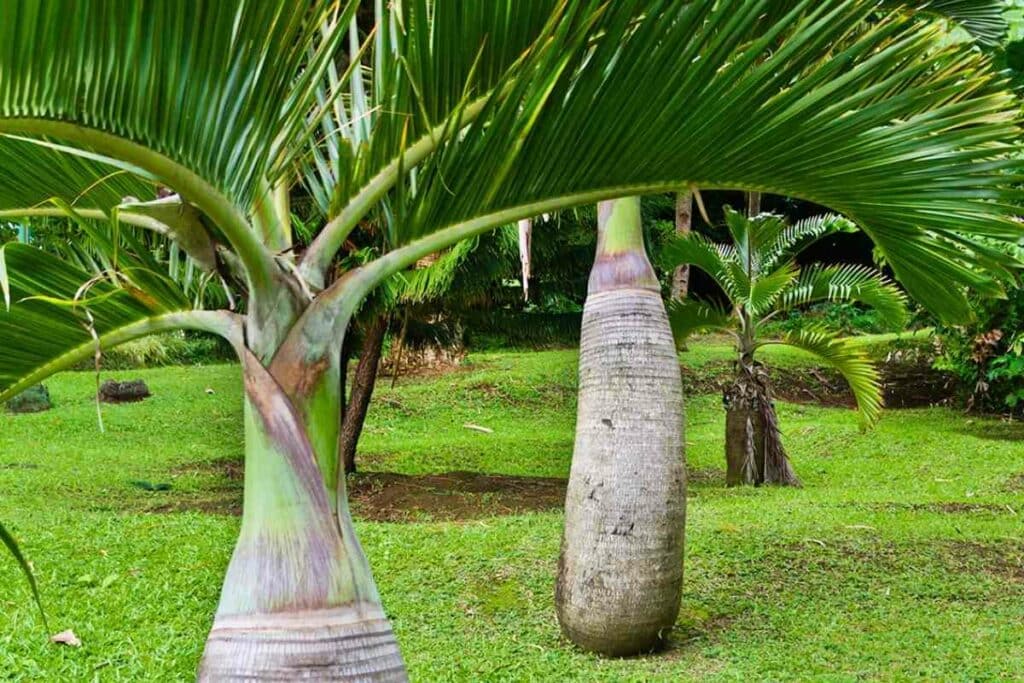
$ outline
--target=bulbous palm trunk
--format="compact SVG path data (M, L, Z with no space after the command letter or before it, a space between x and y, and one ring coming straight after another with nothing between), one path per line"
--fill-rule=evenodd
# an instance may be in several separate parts
M602 204L599 246L583 317L579 375L580 380L576 440L566 501L565 524L556 587L556 606L562 630L573 642L586 649L617 657L654 649L674 623L679 609L682 583L686 477L683 444L682 388L678 359L657 282L643 249L638 198Z
M322 413L336 423L310 424L274 377L250 354L245 354L246 420L245 502L240 536L227 572L218 611L208 639L198 677L199 681L405 681L405 669L391 627L383 612L369 567L354 532L343 492L330 491L318 466L314 445L337 437L338 406Z
M798 486L800 482L791 466L783 445L767 373L763 367L742 361L735 382L725 390L724 401L726 408L726 449L727 471L727 486L772 484Z

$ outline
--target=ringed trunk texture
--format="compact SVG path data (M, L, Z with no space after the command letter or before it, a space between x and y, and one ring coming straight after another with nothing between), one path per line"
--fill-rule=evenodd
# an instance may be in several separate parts
M218 610L206 646L198 677L198 681L406 681L406 673L391 626L384 614L368 564L353 529L344 494L333 501L323 481L313 448L319 428L338 430L336 425L306 425L285 391L253 355L244 356L246 437L245 494L241 534L228 568Z
M726 408L726 436L727 486L772 484L792 486L800 486L800 482L792 468L783 445L777 417L770 390L767 373L762 366L741 367L736 380L725 392L724 401Z
M623 656L651 650L659 645L678 617L682 586L686 472L683 454L683 420L681 379L676 351L655 276L643 250L638 199L617 200L613 209L602 204L602 223L627 218L633 243L624 245L621 235L602 233L582 323L576 441L566 500L565 524L556 587L556 606L562 630L573 642L585 649L612 656Z

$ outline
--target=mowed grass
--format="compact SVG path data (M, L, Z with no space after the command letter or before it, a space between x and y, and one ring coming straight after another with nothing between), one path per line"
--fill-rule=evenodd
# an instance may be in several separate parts
M1024 680L1024 455L1024 427L943 409L889 412L873 432L861 433L850 410L783 404L780 415L802 490L723 488L722 413L718 395L688 396L687 458L691 472L685 586L681 615L667 652L631 659L605 660L580 652L560 636L553 609L553 580L563 519L558 511L450 522L356 523L415 681ZM13 561L0 555L0 679L48 681L186 681L194 676L239 521L237 517L199 512L148 513L179 501L201 501L238 489L215 469L200 466L242 456L240 377L236 366L133 371L148 381L155 396L144 404L104 407L105 434L97 430L91 373L66 374L48 383L57 404L51 413L0 417L0 518L18 536L37 571L52 630L74 629L85 645L78 650L50 644ZM361 449L363 469L414 474L465 470L521 476L566 477L571 463L575 406L575 352L472 354L463 368L443 375L381 382ZM699 344L683 359L693 367L728 358L727 346ZM131 482L171 483L171 491L146 491ZM780 362L807 362L787 355Z

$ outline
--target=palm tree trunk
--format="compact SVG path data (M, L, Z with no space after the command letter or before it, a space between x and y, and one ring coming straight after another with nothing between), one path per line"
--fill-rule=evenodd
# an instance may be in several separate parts
M344 410L340 440L340 452L345 474L356 472L356 451L377 379L384 340L388 326L388 316L379 314L371 322L364 334L350 397Z
M562 630L573 642L586 649L617 657L649 650L658 645L674 623L679 609L682 585L686 471L683 450L682 388L678 359L655 275L644 252L638 197L599 205L599 244L583 316L579 376L580 380L576 440L566 501L565 524L556 587L556 606Z
M724 400L726 407L726 452L727 470L726 481L728 486L772 484L795 486L801 485L792 468L783 445L767 374L763 367L742 361L735 382L725 391Z
M676 197L675 216L675 231L678 236L685 236L690 234L692 228L693 192L688 190L683 192L679 192ZM670 295L671 300L676 301L687 298L690 273L690 264L684 264L677 267L673 273Z
M206 646L198 677L200 681L330 680L335 681L406 681L404 665L388 620L384 614L368 564L355 535L344 494L330 491L317 464L316 444L337 441L339 405L319 404L317 412L325 417L321 423L301 417L295 401L251 353L244 352L246 461L245 468L245 499L240 536L228 568L217 613Z

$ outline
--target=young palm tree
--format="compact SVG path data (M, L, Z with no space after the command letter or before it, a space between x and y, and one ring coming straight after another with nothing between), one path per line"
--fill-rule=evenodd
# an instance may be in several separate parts
M758 348L779 343L803 349L836 368L849 383L865 425L877 420L883 402L877 369L862 349L836 332L820 326L808 327L778 338L763 338L763 325L779 313L820 302L865 304L875 309L886 324L897 330L907 321L905 294L878 271L858 265L807 266L799 269L794 260L797 254L817 239L835 231L856 229L852 222L837 216L815 217L789 226L782 217L764 213L750 219L726 206L725 217L733 244L715 244L694 232L667 245L665 258L673 265L691 265L707 273L723 292L729 305L694 299L671 303L669 316L678 345L691 335L711 331L726 332L737 340L736 380L725 390L727 484L769 484L800 485L784 450L766 369L754 359Z
M201 667L202 680L404 679L403 663L349 515L339 451L340 351L347 325L369 291L425 256L502 225L571 206L692 186L772 192L810 199L855 219L878 242L899 278L929 306L957 313L967 309L958 287L978 280L969 264L1002 265L975 245L977 236L1016 239L1008 143L1019 136L1016 99L983 56L916 16L876 13L876 4L850 0L789 0L725 3L715 0L497 0L481 3L434 0L376 3L377 25L364 40L354 19L358 3L251 0L167 3L9 0L0 27L0 217L73 214L107 231L112 268L100 278L24 244L6 245L0 253L0 401L104 348L157 332L186 328L220 334L235 346L243 367L245 399L245 502L241 528ZM165 234L201 266L245 287L244 311L202 310L140 252L121 248L121 223ZM336 255L353 229L368 219L386 227L387 253L347 272L335 272ZM288 191L301 182L317 201L321 226L305 250L295 249Z

